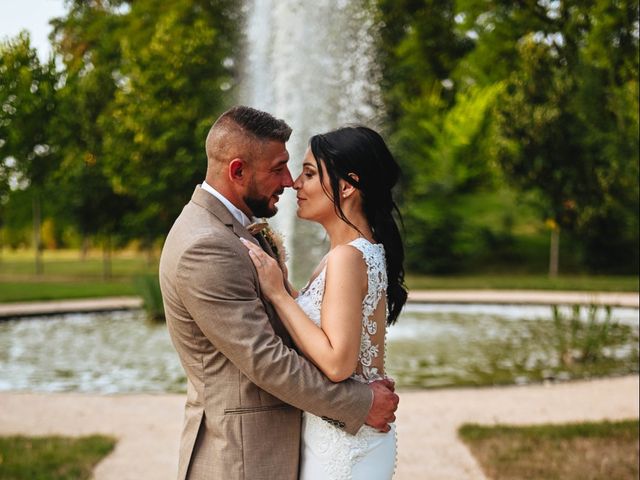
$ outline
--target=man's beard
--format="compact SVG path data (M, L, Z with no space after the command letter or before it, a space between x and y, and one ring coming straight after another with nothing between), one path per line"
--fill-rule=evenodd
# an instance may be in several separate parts
M248 194L243 198L245 203L250 209L255 217L264 217L268 218L274 216L277 212L277 206L270 207L269 204L271 198L262 196L256 196Z
M243 199L245 203L250 209L255 217L262 217L269 218L275 215L278 210L276 206L270 207L269 204L272 196L265 196L259 193L254 182L252 182L249 187ZM277 195L282 195L284 188L278 192L273 192Z

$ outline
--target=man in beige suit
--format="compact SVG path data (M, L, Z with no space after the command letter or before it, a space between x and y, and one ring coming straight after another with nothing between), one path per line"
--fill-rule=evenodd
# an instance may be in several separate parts
M257 274L241 238L260 244L269 254L273 253L262 237L254 238L246 228L254 217L269 217L275 214L279 195L293 183L287 164L289 157L285 144L292 132L286 123L267 114L247 107L234 107L219 118L210 130L206 142L208 164L205 183L198 186L167 236L160 262L160 278L168 329L188 378L184 425L179 456L179 479L245 479L250 480L297 479L302 409L310 412L353 434L365 423L384 431L393 420L398 398L390 389L393 384L384 381L366 385L351 381L334 384L294 350L289 336L269 303L262 298Z

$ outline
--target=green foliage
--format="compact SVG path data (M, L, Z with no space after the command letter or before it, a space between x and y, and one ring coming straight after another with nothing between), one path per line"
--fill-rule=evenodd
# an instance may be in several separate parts
M233 102L234 65L239 37L240 5L235 1L182 0L168 3L157 0L88 2L78 0L69 2L67 15L52 21L54 49L63 66L62 72L55 72L53 60L45 66L40 64L25 34L2 46L0 102L3 106L0 122L0 219L5 220L1 208L16 191L9 183L22 175L22 188L33 189L46 182L55 186L54 194L47 195L44 216L55 219L57 231L70 224L83 237L101 240L106 250L137 238L147 249L166 233L196 184L202 180L206 166L204 143L207 131L218 114Z
M546 247L540 240L547 219L562 228L562 269L604 273L638 273L639 212L638 1L570 0L559 2L508 2L500 0L373 0L380 24L379 59L383 72L382 89L388 116L386 135L404 173L397 195L406 221L408 267L415 272L453 273L510 263L519 270L537 272ZM134 239L145 249L162 239L206 169L203 141L214 118L234 101L243 14L242 2L199 0L109 0L98 2L71 0L66 15L53 21L51 38L61 71L56 71L54 60L40 62L25 33L0 45L0 225L3 241L15 246L39 241L41 218L48 229L51 244L62 244L68 236L101 242L106 251ZM26 232L33 204L34 236Z
M574 305L570 316L564 315L557 306L552 307L554 331L559 362L566 366L570 366L576 362L595 362L607 356L603 350L622 341L620 333L620 325L611 319L611 307L605 307L605 313L604 318L598 318L599 309L597 305L588 306L586 321L581 320L581 305Z
M58 78L53 57L44 65L39 61L35 49L31 48L28 33L23 32L14 39L0 44L0 224L4 223L3 219L8 195L15 190L29 189L32 203L33 239L36 255L36 264L38 273L42 273L40 232L42 220L42 207L43 201L53 189L50 176L58 165L57 147L53 142L53 120L56 114L56 100L55 89Z
M638 272L638 2L577 1L555 2L511 2L479 0L390 2L377 1L383 22L381 52L385 81L383 85L389 116L391 144L406 174L400 198L407 221L408 262L411 270L426 272L452 272L475 264L490 251L501 252L513 245L512 232L488 224L478 231L466 209L489 191L510 189L536 199L539 229L545 219L551 219L570 235L562 237L582 253L582 266L600 272ZM501 239L501 244L492 245L483 238Z
M141 238L155 239L164 235L190 195L195 185L203 179L206 167L204 140L208 130L217 116L231 101L230 89L234 84L232 68L238 29L233 21L238 9L236 2L224 1L213 4L204 1L184 0L169 3L149 0L132 4L125 36L122 40L122 77L108 116L101 118L99 123L109 134L105 140L105 147L108 151L108 176L116 189L137 199L137 207L126 219L129 232Z
M7 193L6 184L12 173L23 189L29 186L39 189L43 188L51 171L56 168L55 149L51 141L51 123L56 110L55 91L57 76L53 59L43 65L39 60L35 50L31 46L28 34L24 32L15 38L0 44L0 131L0 153L2 177L4 182L3 191Z
M55 436L49 437L28 437L20 436L0 437L0 478L15 480L79 480L91 478L93 469L100 460L112 451L116 443L113 438L96 435L77 438L68 438Z
M481 191L491 185L494 174L489 164L477 153L479 139L486 130L486 113L502 89L501 83L484 88L473 88L457 95L453 106L442 113L437 109L440 99L440 88L436 89L423 99L430 108L421 108L422 104L409 108L406 116L412 119L411 135L420 135L421 141L416 152L413 146L408 147L403 158L408 161L419 155L420 162L416 159L404 190L403 203L409 207L403 210L407 225L408 263L413 270L439 273L458 270L469 256L477 255L488 246L477 241L482 226L473 225L473 220L465 215L469 202L473 202L472 194ZM402 145L403 130L394 139L395 145ZM424 115L431 109L432 115Z
M108 3L98 3L74 2L66 18L55 19L53 36L56 49L65 62L65 81L57 92L61 113L56 120L58 143L64 146L62 167L56 172L55 179L64 196L58 196L59 202L56 214L57 219L65 219L75 225L82 235L101 238L107 248L112 238L121 239L126 237L123 216L137 208L133 198L115 190L107 174L106 163L108 151L105 147L105 138L109 133L98 124L101 118L108 115L117 90L117 80L122 61L121 56L120 40L125 28L125 17L112 12Z
M540 191L542 216L551 219L564 230L577 234L581 240L585 265L595 270L638 271L638 134L638 45L637 38L638 2L622 2L612 5L608 1L561 2L554 6L541 7L539 3L523 6L514 4L500 9L501 14L492 19L494 24L504 24L480 34L479 43L499 41L497 32L510 25L522 34L514 39L515 55L509 56L513 70L506 78L507 85L496 110L497 128L497 159L508 177L523 189Z
M148 320L154 322L165 322L165 316L162 295L159 283L158 274L155 275L148 275L138 276L135 281L136 290L143 300L143 304Z

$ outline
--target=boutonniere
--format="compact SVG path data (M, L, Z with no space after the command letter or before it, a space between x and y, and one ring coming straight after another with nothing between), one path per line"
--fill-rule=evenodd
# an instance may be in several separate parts
M286 271L287 254L285 249L283 236L278 232L272 229L267 222L263 220L263 221L253 223L246 228L253 235L261 234L262 236L271 248L282 270Z

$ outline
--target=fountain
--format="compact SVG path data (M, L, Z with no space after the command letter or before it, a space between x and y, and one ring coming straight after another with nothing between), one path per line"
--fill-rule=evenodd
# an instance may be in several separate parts
M566 323L561 331L548 306L496 305L451 305L409 304L388 336L388 372L400 388L424 388L503 384L523 384L618 375L637 374L639 318L637 308L615 308L611 310L611 320L606 329L590 327L587 309L583 309L579 327ZM165 325L147 322L143 311L59 315L0 321L0 391L29 391L48 392L71 391L110 394L145 392L184 392L186 379ZM592 361L562 364L560 342L574 337L583 347L601 344L595 350L599 355ZM605 309L597 312L598 327L608 317ZM571 309L563 309L565 315L571 315Z
M298 0L250 0L245 4L246 22L245 54L241 69L240 102L269 112L279 118L285 119L294 130L288 146L291 158L290 169L294 178L300 173L302 161L310 136L350 123L361 123L376 127L383 111L379 86L380 73L375 61L375 45L377 28L370 3L365 0L320 0L313 2ZM284 234L286 247L289 254L289 270L294 283L305 281L328 247L319 226L295 219L295 192L289 188L281 198L279 205L280 212L271 222L275 228Z

